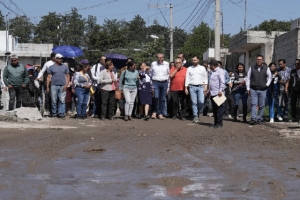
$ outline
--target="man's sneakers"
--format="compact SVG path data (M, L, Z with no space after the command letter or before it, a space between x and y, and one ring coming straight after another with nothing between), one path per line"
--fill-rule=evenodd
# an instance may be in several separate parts
M199 118L196 116L194 116L193 121L193 123L198 123L199 122Z
M258 123L256 121L251 119L250 124L251 125L256 125Z
M274 123L274 119L272 117L270 120L270 123Z
M279 121L283 121L283 118L278 114L277 113L277 118Z

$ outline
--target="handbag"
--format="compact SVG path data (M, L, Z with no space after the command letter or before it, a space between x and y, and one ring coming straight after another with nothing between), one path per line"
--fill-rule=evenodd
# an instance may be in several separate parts
M90 94L91 96L94 95L95 91L93 87L90 87Z
M118 100L122 99L122 94L121 90L117 89L119 90L115 90L115 99Z

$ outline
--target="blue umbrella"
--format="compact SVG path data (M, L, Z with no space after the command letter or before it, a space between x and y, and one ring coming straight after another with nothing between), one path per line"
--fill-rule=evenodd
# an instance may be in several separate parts
M106 56L105 54L106 58L110 58L111 59L113 63L115 68L119 69L125 66L126 64L127 57L125 55L119 54L106 54Z
M65 57L78 57L83 55L83 54L82 50L78 47L72 46L57 46L52 49L53 52L62 54Z
M120 54L106 54L106 56L105 54L106 58L115 59L121 60L125 60L128 58L124 55Z

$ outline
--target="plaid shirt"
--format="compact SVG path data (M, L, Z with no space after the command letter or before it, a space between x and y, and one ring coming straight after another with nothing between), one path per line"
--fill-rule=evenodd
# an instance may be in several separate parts
M283 70L279 69L278 72L279 70L279 75L280 79L284 81L284 83L288 82L286 81L290 79L291 68L287 67Z

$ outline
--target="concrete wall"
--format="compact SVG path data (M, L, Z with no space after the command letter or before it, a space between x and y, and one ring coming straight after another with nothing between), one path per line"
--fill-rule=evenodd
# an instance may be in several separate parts
M300 52L299 46L300 42L299 28L297 28L290 31L285 34L279 36L275 38L274 45L273 53L272 57L272 61L277 63L278 59L282 59L280 58L286 59L286 62L288 66L293 68L295 59L300 57L299 51Z
M2 51L6 52L6 31L0 31L0 51ZM12 51L12 42L13 38L10 34L9 37L9 41L8 39L9 45L9 51Z

